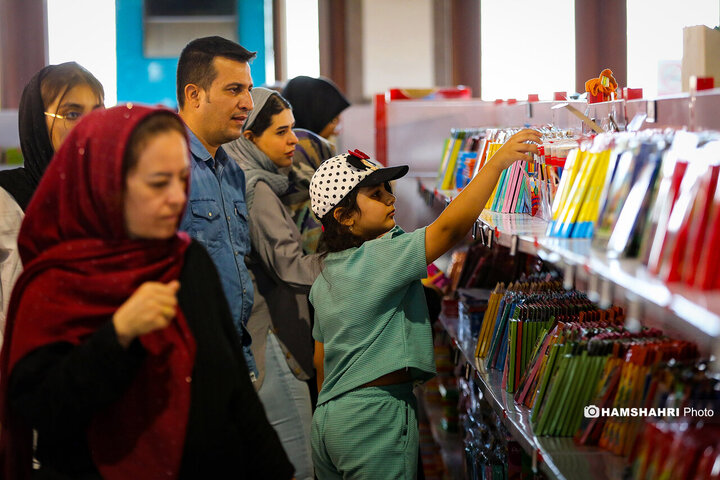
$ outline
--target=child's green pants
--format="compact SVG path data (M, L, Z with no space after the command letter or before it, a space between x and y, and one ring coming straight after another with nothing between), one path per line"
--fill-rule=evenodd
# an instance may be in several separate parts
M313 416L312 429L312 456L316 474L319 480L341 479L364 480L383 480L387 479L414 480L416 476L419 437L416 415L416 400L412 391L412 383L379 387L358 388L318 406Z

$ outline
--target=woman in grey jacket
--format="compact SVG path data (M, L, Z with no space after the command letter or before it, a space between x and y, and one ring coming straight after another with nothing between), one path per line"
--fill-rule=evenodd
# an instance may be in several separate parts
M244 171L246 178L246 201L248 208L252 253L246 260L255 286L255 300L248 326L253 339L252 348L259 372L256 387L270 422L276 430L291 461L295 467L297 479L313 479L310 438L312 411L309 390L305 381L313 375L311 323L307 293L320 271L317 255L307 255L303 252L300 233L293 220L291 211L283 204L281 197L290 193L293 157L298 139L293 132L294 118L290 105L279 93L260 87L252 91L254 107L244 126L243 136L223 147Z

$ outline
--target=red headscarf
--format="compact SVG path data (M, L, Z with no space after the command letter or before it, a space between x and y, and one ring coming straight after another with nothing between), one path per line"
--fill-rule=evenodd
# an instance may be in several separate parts
M70 134L50 164L27 210L17 243L25 269L13 291L8 314L4 346L0 360L0 419L2 423L1 459L5 464L5 478L24 478L29 475L31 464L31 430L8 411L7 396L8 379L16 362L36 348L55 342L78 344L111 319L116 310L146 281L168 282L179 278L189 238L180 232L168 240L129 239L125 228L122 165L129 138L140 122L156 113L176 115L168 110L129 105L89 113ZM195 342L180 309L169 327L139 337L148 354L132 384L119 401L93 416L88 432L88 440L94 461L103 477L109 479L152 479L177 477L181 461L190 402L190 385L188 381L194 362Z

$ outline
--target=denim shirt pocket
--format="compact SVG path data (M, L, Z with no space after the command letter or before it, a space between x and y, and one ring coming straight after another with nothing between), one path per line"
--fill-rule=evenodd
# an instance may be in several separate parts
M192 214L191 221L191 236L196 239L210 250L218 247L221 240L222 234L221 210L216 200L212 199L192 199L190 202L190 209Z
M234 203L235 211L236 217L237 215L238 237L239 239L244 240L249 244L250 241L249 236L249 231L248 222L249 216L246 203L243 201L236 200ZM248 250L245 254L249 253L249 247Z
M254 287L252 281L245 265L245 257L250 254L251 247L251 243L248 223L249 216L246 204L244 200L234 200L234 209L235 221L233 223L235 250L240 253L239 262L243 264L240 272L241 280L243 287L243 318L246 324L250 316L254 299Z

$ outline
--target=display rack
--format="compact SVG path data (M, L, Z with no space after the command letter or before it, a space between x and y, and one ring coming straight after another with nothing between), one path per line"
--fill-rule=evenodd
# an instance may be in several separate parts
M423 399L425 411L428 418L428 422L434 442L439 447L444 466L451 479L460 478L463 460L463 445L462 440L458 433L451 433L443 430L440 426L442 415L442 409L438 406L426 401Z
M387 104L386 119L387 165L410 164L412 172L436 172L444 140L452 128L488 128L551 125L578 132L589 131L582 121L561 105L568 104L584 114L605 130L610 131L615 125L621 128L633 123L633 119L641 120L636 128L685 128L691 130L720 130L720 88L687 94L681 94L654 99L620 100L588 104L584 101L559 102L555 101L526 102L520 101L514 104L488 102L479 100L394 101Z
M636 259L613 259L591 248L591 239L560 239L546 236L548 221L524 214L497 213L484 210L472 229L472 237L489 246L496 242L510 249L511 255L518 251L536 256L563 269L567 288L576 287L586 291L591 299L598 302L604 308L615 302L628 306L628 327L641 324L661 328L669 334L695 342L704 355L720 358L720 294L716 291L705 292L678 284L668 284L648 272L644 265ZM434 189L434 180L418 179L418 189L428 205L446 206L458 192ZM718 369L717 361L712 368Z
M460 353L460 360L466 364L466 378L470 379L474 375L477 384L485 398L500 417L503 424L513 437L532 458L534 471L540 470L552 479L573 479L598 480L622 478L626 463L626 459L594 447L576 446L571 438L545 437L538 437L534 435L530 422L530 409L514 403L512 394L507 393L501 388L502 372L492 369L488 371L474 355L474 345L458 340L457 327L457 319L440 315L440 321L452 339L454 345Z
M650 274L638 259L611 258L604 252L593 249L591 239L564 239L547 237L547 220L524 214L498 213L484 210L471 230L472 239L489 247L498 244L508 248L511 255L522 252L552 264L562 271L565 287L582 290L603 309L614 303L625 308L627 329L637 329L642 325L660 328L669 336L695 342L703 356L720 358L720 295L666 282ZM488 370L475 356L474 338L465 343L458 338L457 319L441 317L441 322L452 338L466 369L466 377L473 377L480 390L514 438L532 458L534 468L552 478L613 479L622 478L628 461L596 447L576 446L571 438L535 437L529 420L530 410L514 403L513 396L501 389L502 371ZM414 138L415 142L396 141L402 148L391 148L389 164L407 163L400 159L420 157L419 170L430 172L437 164L437 153L450 128L507 126L552 124L560 128L583 132L585 127L563 107L551 102L504 105L494 108L482 102L476 106L466 105L441 109L443 116L436 118L423 110L421 115L409 110L423 108L397 103L395 115L400 121L389 134L388 146L392 146L395 139ZM572 104L607 131L613 125L625 126L637 118L644 128L679 128L720 130L720 122L716 113L720 105L720 89L658 99L605 102L590 105ZM437 190L436 178L417 177L417 186L420 196L428 206L443 209L450 203L459 191ZM718 372L720 362L716 360L709 368ZM417 118L423 118L422 127L418 127Z

